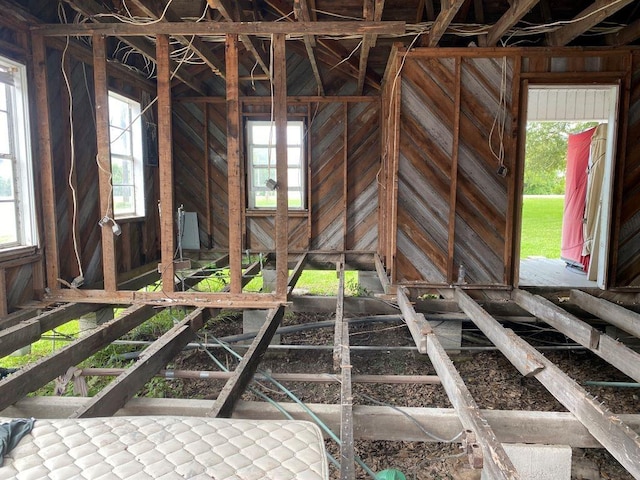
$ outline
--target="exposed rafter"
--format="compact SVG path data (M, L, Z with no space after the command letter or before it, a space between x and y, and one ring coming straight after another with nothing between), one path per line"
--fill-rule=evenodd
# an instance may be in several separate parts
M432 27L428 39L428 47L436 47L439 41L454 18L460 8L464 4L465 0L443 0L441 10Z
M581 12L566 25L555 31L549 34L549 44L552 46L564 46L621 9L635 0L619 0L615 3L610 0L597 0Z
M190 39L181 35L174 37L184 46L189 46L205 63L216 74L224 78L224 64L211 50L208 45L205 44L201 38L195 36ZM130 0L130 2L151 18L155 20L162 18L163 22L177 22L181 21L180 16L175 13L170 4L163 17L163 10L161 5L156 1Z
M100 23L119 24L120 22L115 18L107 16L99 16L110 13L104 7L93 0L63 0L75 10L84 16L92 19L93 22ZM154 45L146 39L141 37L117 37L122 41L127 44L152 61L156 63L155 50ZM175 76L198 93L205 95L205 90L202 84L196 80L182 68L178 70L178 65L172 61L170 67L172 72L175 72Z
M218 10L227 21L234 22L241 22L245 21L242 11L238 3L230 0L207 0L210 7ZM246 48L256 60L265 74L270 75L269 60L266 54L261 48L256 38L246 35L240 35L239 38Z
M512 3L510 7L507 11L491 28L488 33L487 42L487 46L495 46L502 36L531 10L540 0L519 0Z
M318 91L319 95L324 95L324 87L316 59L315 52L316 43L315 36L311 35L304 35L303 38L305 46L312 70L318 86ZM309 6L306 0L294 0L294 12L297 20L307 22L311 21L311 15Z
M615 33L607 35L605 39L608 45L615 46L621 46L626 45L640 38L640 18Z
M376 43L377 35L373 34L368 34L363 36L359 66L358 82L357 84L356 95L362 95L370 50ZM384 0L365 0L363 10L363 18L367 21L381 21L383 8L384 8Z

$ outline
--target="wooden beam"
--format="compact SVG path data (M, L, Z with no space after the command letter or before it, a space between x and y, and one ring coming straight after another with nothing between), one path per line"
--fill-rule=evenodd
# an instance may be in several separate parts
M441 3L441 10L438 16L434 22L429 33L428 42L428 47L436 47L450 24L453 20L459 9L464 4L465 0L443 0Z
M571 290L570 295L570 299L572 303L578 306L583 310L588 312L640 339L640 314L613 303L606 300L595 297L579 290Z
M224 78L224 64L212 51L208 45L199 37L193 37L189 39L182 35L179 35L175 37L183 46L191 48L199 58L203 60L213 73ZM167 8L163 16L163 9L158 2L151 2L140 0L129 0L132 4L138 8L153 20L161 19L162 22L180 22L183 20L175 12L171 5Z
M46 269L47 287L52 288L57 288L60 268L58 248L56 202L50 121L46 59L46 48L43 37L36 35L32 35L32 47L34 70L34 93L36 97L39 167L40 165L41 198L43 213Z
M380 35L401 35L406 33L406 23L402 21L369 22L361 21L324 21L320 22L167 22L148 25L135 25L124 23L43 24L31 27L32 32L46 36L81 36L97 34L127 38L127 44L135 40L126 37L144 36L157 34L172 35L183 35L216 36L230 34L253 36L267 36L272 34L295 35L343 35L345 31L353 35L375 34ZM75 2L79 0L64 0L68 2ZM141 48L148 50L145 46Z
M557 306L539 295L533 295L523 290L515 289L512 293L513 300L519 305L557 330L591 351L636 381L640 383L640 354L634 351Z
M605 36L605 41L608 45L615 46L621 46L626 45L640 38L640 20L639 18L620 30L614 33Z
M500 39L507 31L521 20L540 0L517 0L519 1L512 2L510 7L505 14L501 16L498 20L489 30L487 40L487 46L495 46Z
M173 163L171 84L171 74L169 66L169 57L170 51L168 35L156 35L157 61L157 85L159 161L160 203L161 214L160 219L160 229L162 273L162 286L163 292L173 292L175 288L174 279L175 271L174 258L175 246L174 223L174 203L173 188L174 184Z
M275 121L276 159L276 186L277 199L275 221L276 274L276 295L286 296L287 292L288 270L288 162L287 135L287 107L286 103L287 93L286 53L285 48L285 35L276 33L273 37L273 79L274 99L273 114Z
M419 352L423 354L427 353L427 337L432 331L430 326L423 314L416 313L407 296L405 287L399 287L396 292L398 305L402 313L402 315L409 329L413 339Z
M383 289L384 293L389 293L390 283L385 267L379 254L377 252L374 256L374 261L377 274Z
M360 56L356 93L358 95L362 95L364 86L370 49L375 46L377 39L377 35L373 34L368 34L363 37ZM381 21L383 9L384 9L384 0L364 0L363 17L366 21Z
M300 258L297 263L289 277L287 282L288 288L288 296L291 295L294 288L296 284L303 272L307 262L308 254L304 253Z
M107 345L132 329L140 325L154 314L154 310L148 306L133 306L124 311L119 317L102 325L88 335L72 342L66 346L50 355L22 368L10 376L0 381L0 411L23 397L28 393L36 390L57 377L64 374L70 366L75 366Z
M555 398L567 408L588 430L634 477L640 477L640 439L637 434L621 421L619 416L612 413L605 405L598 401L544 356L518 336L509 336L506 330L494 319L484 316L478 316L471 319L508 359L515 355L534 359L545 367L534 374L535 378L539 380Z
M150 380L192 340L205 321L209 309L197 308L143 351L140 357L133 366L127 369L84 405L73 413L69 418L107 417L112 416L121 408Z
M307 53L318 88L318 95L324 95L324 88L315 54L316 40L314 35L304 35L303 39ZM311 21L311 14L306 0L294 0L294 4L293 6L295 15L297 20L307 22Z
M214 221L212 213L213 208L212 205L213 197L211 193L212 176L211 173L211 162L209 158L209 110L210 106L206 102L203 106L204 117L203 121L204 125L203 137L204 151L203 166L204 164L205 194L205 204L206 202L205 213L206 218L205 222L208 242L207 246L209 249L213 248L213 241Z
M549 34L548 38L550 46L564 46L593 27L600 23L627 5L635 0L620 0L613 2L610 0L595 0L591 5L582 11L573 19L568 22L568 24Z
M113 292L117 290L117 274L115 242L115 236L111 227L114 220L112 175L110 149L108 85L106 61L106 37L97 34L93 39L93 69L94 77L97 153L96 160L98 164L99 194L99 199L101 218L107 219L101 227L102 263L104 287L106 291Z
M460 57L455 57L454 104L453 133L451 157L449 197L448 242L447 271L446 276L448 284L452 284L458 279L454 279L454 265L456 241L456 224L457 204L458 182L458 166L460 138L461 94L461 68L462 61Z
M229 418L232 414L236 403L239 399L252 379L255 372L274 334L277 329L284 314L284 307L281 306L277 308L269 310L265 322L239 364L235 370L233 375L226 383L215 402L212 409L207 414L207 416Z
M66 304L14 325L7 326L0 331L0 358L1 358L13 352L38 340L43 333L53 329L85 314L100 309L104 305L96 304Z
M241 108L239 100L239 90L238 69L239 65L238 36L229 34L226 39L226 65L227 137L228 190L229 238L229 256L231 293L239 293L242 289L241 285L242 241L242 221L243 199L241 193L241 174L242 170L241 161Z
M333 358L333 366L334 370L338 370L342 366L340 361L342 350L343 333L344 315L344 256L336 265L336 268L338 280L338 286L335 312L334 335Z
M94 0L63 0L79 13L97 23L87 23L83 25L98 27L107 30L111 28L118 28L118 25L125 25L115 18L100 15L111 14L108 10ZM156 62L154 46L147 39L143 38L129 38L121 37L120 40L129 45L151 61ZM206 94L201 83L196 81L183 69L178 70L178 63L171 61L170 63L172 72L175 72L175 76L188 86L202 95ZM36 25L32 29L47 28L45 25ZM112 34L96 32L97 34L108 35ZM148 27L154 27L159 24L153 24ZM93 33L88 33L88 35L93 35Z

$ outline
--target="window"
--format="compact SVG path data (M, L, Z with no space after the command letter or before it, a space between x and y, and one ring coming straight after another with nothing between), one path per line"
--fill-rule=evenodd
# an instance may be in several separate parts
M258 121L252 120L247 122L248 180L249 208L264 209L275 209L277 204L276 195L276 163L275 124L269 121ZM304 121L287 121L287 127L288 194L288 203L289 209L305 209L305 204Z
M109 91L110 142L113 195L113 209L115 218L138 217L144 216L144 195L143 172L142 135L140 113L140 103L134 101Z
M27 105L28 105L26 78L26 70L24 66L4 58L0 57L0 228L0 249L37 244L36 238L33 179L29 138L29 130Z

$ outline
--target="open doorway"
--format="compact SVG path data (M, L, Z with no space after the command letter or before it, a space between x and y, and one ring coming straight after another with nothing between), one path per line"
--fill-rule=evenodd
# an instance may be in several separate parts
M525 164L522 206L519 286L606 287L606 263L608 252L613 161L615 148L618 87L614 85L535 85L528 88Z

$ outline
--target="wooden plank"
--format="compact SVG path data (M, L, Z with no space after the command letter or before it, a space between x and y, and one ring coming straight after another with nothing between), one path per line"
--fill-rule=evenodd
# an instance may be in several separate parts
M638 19L619 30L620 31L605 36L605 40L608 45L615 46L621 46L626 45L640 38L640 19Z
M173 292L175 288L174 280L175 268L173 261L175 250L174 219L174 208L173 185L174 181L173 166L171 85L171 74L169 66L170 50L168 36L164 35L156 35L158 119L160 203L161 212L160 223L161 257L162 267L162 286L163 292Z
M34 87L36 99L38 142L38 153L40 170L41 196L44 232L47 287L52 288L58 288L59 268L60 270L57 234L56 196L55 191L50 122L46 60L46 49L43 36L32 35L32 47L34 70Z
M544 368L533 374L557 400L561 403L585 426L592 436L596 439L636 478L640 477L640 439L636 433L620 420L620 417L612 413L602 402L598 401L548 359L518 336L509 336L506 330L496 320L485 317L472 317L473 321L508 359L515 355L531 358L542 364Z
M512 297L518 304L562 333L591 351L636 381L640 383L640 354L632 350L614 339L591 326L540 296L531 294L522 290L516 289L512 292Z
M347 250L348 218L348 174L349 152L348 147L349 137L348 114L349 104L343 104L343 116L342 123L343 127L342 136L343 136L342 147L343 156L342 161L342 179L343 181L342 196L342 247L343 252Z
M158 34L165 35L220 35L224 34L251 35L273 34L292 35L296 34L303 35L307 34L318 35L343 35L345 31L353 35L373 34L382 35L400 35L406 33L406 24L402 21L369 22L363 21L322 21L318 22L173 22L159 23L148 25L135 25L124 23L45 24L33 26L31 31L44 36L78 36L99 34L122 37L132 37ZM128 43L133 41L129 38Z
M390 284L385 267L379 254L377 252L374 256L374 261L377 274L381 284L385 293L389 293Z
M38 340L43 333L53 329L85 314L100 309L104 305L96 304L66 304L32 318L4 328L0 332L0 358L13 352Z
M324 88L315 54L316 41L314 35L304 35L303 39L312 70L318 87L318 95L324 95ZM293 10L297 20L306 22L311 21L311 14L307 0L294 0Z
M205 213L206 218L205 221L208 240L208 248L213 248L213 225L214 221L212 213L212 201L213 199L211 193L211 163L209 159L209 105L204 104L204 129L203 133L204 155L203 162L204 166L205 188L205 200L206 204Z
M582 309L631 334L640 339L640 314L639 314L609 301L595 297L579 290L571 290L570 295L570 301Z
M199 308L188 314L185 318L164 334L145 350L133 366L127 369L84 405L73 413L69 418L109 417L113 415L129 401L153 376L179 353L194 337L205 321L208 309Z
M243 200L241 196L241 127L238 74L238 35L227 35L226 42L226 72L227 116L227 169L228 173L229 253L231 292L236 293L241 292L242 232L242 218Z
M8 299L9 293L7 288L6 273L6 269L0 267L0 318L7 316L9 314L8 303Z
M423 314L416 313L408 298L405 287L399 287L396 292L398 305L402 313L402 315L409 329L413 339L419 352L423 354L427 353L427 335L433 332Z
M276 295L285 297L287 293L288 267L288 168L287 145L287 108L286 104L287 88L286 56L285 45L285 35L279 34L273 36L273 67L274 109L273 113L275 121L276 135L276 166L277 200L275 224L276 270Z
M344 322L340 322L342 328L340 345L341 347L340 357L341 375L341 407L340 438L341 442L340 449L340 480L355 480L355 462L354 443L353 400L351 370L348 323ZM342 283L344 287L344 271L342 271Z
M374 34L369 34L363 36L359 64L359 71L357 81L357 86L356 90L357 94L362 95L363 91L367 68L370 49L375 46L378 37ZM363 8L363 18L367 21L380 21L384 7L384 0L365 0Z
M635 0L620 0L613 2L610 0L596 0L577 15L564 26L553 32L549 33L548 37L550 46L564 46L573 40L629 4Z
M498 20L489 30L487 40L487 46L495 46L500 39L508 30L519 22L540 0L521 0L513 3L512 2L510 7L505 14L501 16Z
M454 267L456 236L456 226L458 179L458 163L460 143L460 126L461 104L461 57L455 57L455 79L454 102L453 136L451 158L451 163L449 201L448 251L447 270L447 280L450 284L454 283Z
M484 333L496 345L500 342L507 342L512 338L517 337L515 333L509 329L497 328L500 326L488 312L479 305L467 294L460 288L456 288L454 296L460 307L475 324L491 335ZM524 376L529 376L534 375L544 367L542 364L533 358L521 355L518 350L504 352L508 359L518 370Z
M114 221L112 173L111 169L108 94L108 82L106 62L106 37L97 34L93 39L93 69L94 77L97 153L96 160L98 164L99 190L99 197L101 217L110 220L105 222L101 229L102 261L104 287L106 291L113 292L117 290L117 266L114 234L111 228L111 221Z
M300 258L297 263L289 277L287 282L288 288L288 295L291 295L294 288L297 282L304 271L306 264L308 255L305 252Z
M58 376L63 375L70 366L75 366L127 332L143 323L155 313L151 306L142 305L129 307L119 317L104 324L88 335L76 340L59 350L44 358L24 367L17 372L0 381L0 410L4 409L29 393L41 387Z
M341 365L340 357L341 358L343 336L344 312L344 256L336 265L338 281L337 297L335 314L334 333L333 362L334 371L340 369Z
M434 22L429 32L428 43L428 47L436 47L450 24L453 20L458 11L465 2L465 0L446 0L441 3L441 10Z
M228 418L232 415L235 405L252 379L255 372L274 334L277 329L284 314L284 306L269 310L265 322L234 372L233 376L226 383L215 402L212 409L207 414L207 416Z

